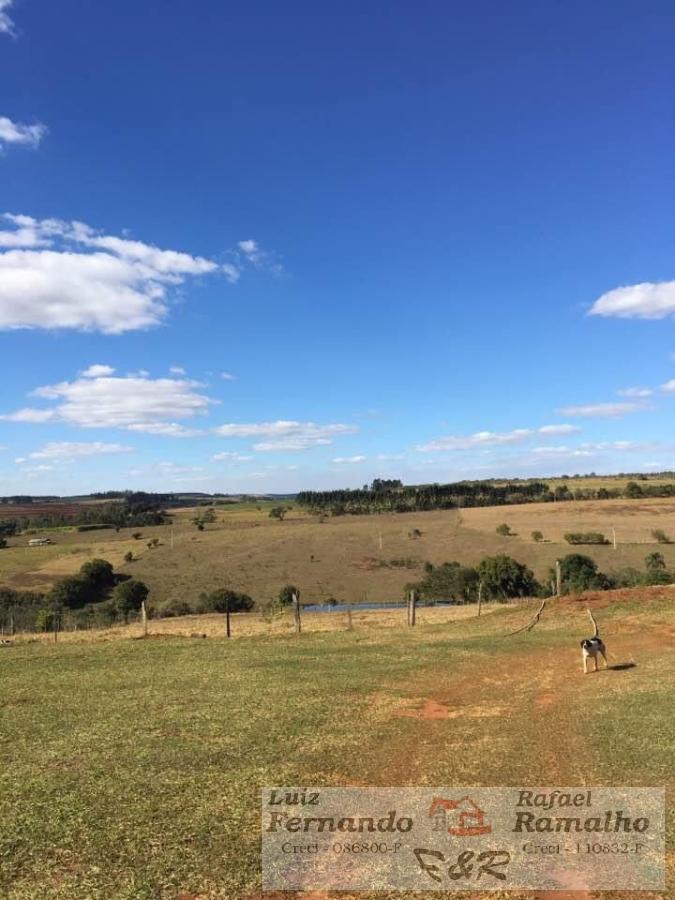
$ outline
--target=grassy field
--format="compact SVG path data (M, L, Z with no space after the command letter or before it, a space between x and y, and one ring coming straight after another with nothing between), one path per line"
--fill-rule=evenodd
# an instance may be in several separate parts
M295 507L281 523L269 517L270 502L216 507L217 522L198 532L192 521L197 509L174 510L174 525L119 531L53 533L53 546L28 549L28 536L10 539L11 547L0 552L0 583L17 588L47 589L56 578L76 572L84 561L96 556L110 560L117 569L144 580L151 589L151 602L158 605L171 600L195 600L201 592L220 586L243 590L262 602L276 596L283 584L294 583L302 589L303 601L323 602L331 597L352 602L400 600L405 583L420 578L425 560L436 564L450 560L473 564L486 555L506 553L527 564L542 578L557 558L573 550L562 538L567 531L599 530L610 537L615 527L618 546L583 547L580 551L595 557L604 572L630 565L642 568L645 555L655 549L663 553L669 568L675 568L675 545L656 545L650 534L657 527L675 536L675 500L653 499L552 503L390 515L328 518L322 522ZM508 523L517 536L501 537L494 530L501 522ZM547 541L536 545L530 537L533 530L541 530ZM149 551L147 541L158 537L161 546ZM122 558L131 550L136 560L128 565ZM422 532L419 539L409 537L415 528ZM142 531L141 540L133 540L133 531Z
M664 784L673 787L675 696L675 615L670 588L601 594L591 599L614 662L634 661L634 668L581 675L577 640L589 630L583 602L554 601L534 631L513 637L504 636L528 620L535 605L496 606L480 618L457 610L442 610L434 620L423 610L418 628L382 627L384 613L361 613L350 631L336 614L332 631L314 631L306 614L306 632L298 637L280 631L228 641L222 637L191 639L174 635L134 641L131 629L105 641L21 642L0 649L0 895L12 900L128 900L217 898L252 900L259 897L259 788L271 784L363 785Z

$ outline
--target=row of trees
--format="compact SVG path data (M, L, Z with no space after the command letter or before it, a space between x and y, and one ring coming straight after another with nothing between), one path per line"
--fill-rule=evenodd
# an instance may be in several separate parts
M318 514L329 512L333 515L423 511L437 509L547 502L561 502L577 500L623 498L636 499L643 497L675 497L675 483L656 484L645 482L629 481L625 488L569 488L565 483L552 489L547 482L539 480L517 480L502 482L493 480L467 481L445 484L413 485L406 486L399 480L376 479L370 484L358 489L339 489L327 491L304 491L297 494L296 503Z
M425 576L422 580L406 585L406 592L414 588L422 600L433 601L477 602L480 587L485 600L506 601L513 598L535 596L548 596L553 592L556 579L555 569L550 569L546 578L540 583L528 567L507 555L484 558L476 567L467 566L455 561L434 566L428 562L425 567ZM672 583L675 576L668 571L662 553L654 552L645 556L645 570L628 567L606 574L599 571L597 563L589 557L581 554L569 554L560 560L562 594L577 593L585 591Z
M66 617L71 624L82 626L110 624L120 621L127 622L130 616L138 611L150 592L144 582L115 573L111 564L104 559L93 559L84 564L77 575L60 578L47 594L16 591L9 588L0 588L0 624L4 629L48 631L60 630Z

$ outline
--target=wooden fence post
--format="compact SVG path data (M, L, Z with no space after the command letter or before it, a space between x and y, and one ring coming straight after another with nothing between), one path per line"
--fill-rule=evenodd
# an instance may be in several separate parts
M560 561L556 560L555 564L556 580L556 595L558 598L561 594L561 570Z
M481 610L483 594L483 583L481 579L478 586L478 617L482 616L481 615Z
M143 637L148 637L148 626L147 611L145 601L142 601L141 606L141 620L143 633Z
M225 622L225 630L226 638L231 638L231 631L230 608L230 602L228 598L226 605Z
M295 591L292 596L293 596L294 629L296 634L300 634L301 632L300 596L300 591Z
M349 604L347 610L347 630L353 630L352 613L352 609L351 604Z
M416 591L412 590L409 592L408 605L408 625L411 627L415 626L416 622L416 612L417 596Z

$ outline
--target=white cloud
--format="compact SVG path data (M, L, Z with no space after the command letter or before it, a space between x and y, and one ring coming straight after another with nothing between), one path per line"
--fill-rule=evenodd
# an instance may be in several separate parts
M604 294L597 299L589 311L589 315L596 315L606 317L651 319L662 319L675 313L675 281L652 283L647 282L634 285L619 287Z
M15 35L15 27L13 21L9 15L8 11L13 4L13 0L0 0L0 33L3 33L11 35Z
M253 449L258 452L305 450L317 446L330 445L336 436L357 433L358 427L344 424L332 424L322 425L311 422L304 422L288 420L279 420L274 422L242 424L225 424L215 429L215 433L223 437L241 438L256 437L264 437L268 439L254 444Z
M566 434L581 430L575 426L562 424L560 425L548 425L535 429L515 429L509 432L499 433L484 431L464 436L453 435L442 437L416 447L417 452L460 451L491 446L499 446L522 443L539 435L546 436Z
M283 273L283 266L276 260L274 255L261 249L257 241L253 239L238 241L235 256L239 263L243 260L260 269L265 269L274 274L279 275Z
M114 375L115 369L107 365L97 364L92 364L81 373L82 377L91 378Z
M645 398L653 395L654 391L648 388L630 387L616 391L618 396L629 398Z
M55 219L37 220L30 217L5 214L2 218L10 227L0 231L0 329L39 328L49 329L66 328L115 334L146 328L159 324L167 314L171 291L190 278L220 273L233 283L240 274L209 259L100 233L80 222L67 222Z
M402 460L406 457L403 453L395 454L391 454L381 453L376 456L376 460L384 462L387 461L398 461Z
M567 416L590 417L617 417L645 410L645 406L639 403L623 402L608 402L604 403L569 406L558 409L556 413Z
M537 433L541 435L549 435L556 436L574 433L581 431L581 427L570 424L561 424L557 425L547 425L542 427L537 430Z
M233 381L238 380L236 375L226 371L222 372L220 377L224 380L229 381Z
M366 461L367 457L363 455L355 455L357 456L345 457L337 457L332 460L333 463L340 464L357 464Z
M660 390L665 393L675 393L675 379L672 379L660 386Z
M33 148L37 147L47 132L46 126L40 123L29 125L22 124L12 121L9 117L0 116L0 151L4 144L11 144L22 145ZM0 32L1 30L2 14L0 6Z
M3 420L19 422L35 422L58 421L81 427L118 428L134 431L172 436L187 436L194 433L175 421L206 414L213 401L197 392L198 383L191 380L132 376L81 377L72 382L64 382L35 389L33 395L44 399L58 401L54 407L46 409L23 409L0 416Z
M92 442L87 443L81 442L50 442L41 449L28 454L29 459L69 459L103 455L118 454L132 452L132 448L116 443Z
M252 461L255 457L240 454L236 452L224 451L212 455L211 460L214 461L220 461L243 462Z
M175 365L170 367L169 371L171 374L183 376L186 374L186 370L181 366L177 366Z

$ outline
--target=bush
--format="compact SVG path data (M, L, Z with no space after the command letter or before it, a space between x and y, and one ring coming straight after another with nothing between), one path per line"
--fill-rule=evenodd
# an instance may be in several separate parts
M654 529L651 533L652 538L661 544L668 544L672 543L671 538L661 529Z
M509 525L505 523L498 525L495 532L503 536L510 536L512 533Z
M537 542L542 542L544 540L544 536L542 532L538 530L536 530L531 532L531 536L533 541L539 543Z
M482 582L485 597L503 600L514 597L535 596L539 591L539 586L532 571L526 566L506 555L499 555L494 557L487 557L481 561L477 569L478 578Z
M49 605L70 609L79 609L96 599L96 591L90 582L80 576L71 576L58 580L54 585L48 595Z
M599 544L606 545L610 543L608 539L601 533L597 532L587 532L585 533L579 532L577 533L568 533L564 535L564 539L570 544L576 545L581 544Z
M129 563L134 561L134 557L133 552L129 551L127 551L124 556L124 562Z
M4 538L0 538L0 549L4 549L8 547L7 540Z
M158 610L158 618L166 618L183 616L192 614L194 610L188 601L181 600L172 600L174 601L169 601Z

